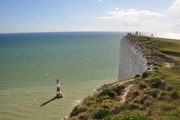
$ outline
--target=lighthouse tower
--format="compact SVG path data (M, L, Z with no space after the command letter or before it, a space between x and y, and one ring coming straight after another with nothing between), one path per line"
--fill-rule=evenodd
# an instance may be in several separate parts
M56 96L58 98L62 98L63 97L61 93L60 84L60 80L58 78L56 81L57 86L57 90L55 91L57 91Z

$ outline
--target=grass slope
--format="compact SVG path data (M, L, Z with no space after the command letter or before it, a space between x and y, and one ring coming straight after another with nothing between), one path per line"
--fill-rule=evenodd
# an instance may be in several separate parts
M142 36L136 35L128 35L126 36L125 37L125 38L130 40L130 41L141 49L147 57L148 58L150 58L155 54L163 55L174 59L176 61L180 61L180 40L168 39L153 37ZM172 52L172 54L168 54L168 52ZM176 53L177 55L174 54ZM179 57L176 56L178 55Z
M74 108L70 114L70 120L91 120L95 119L112 120L178 120L180 117L180 92L179 94L180 86L180 65L175 65L170 68L165 68L164 65L166 63L154 61L149 55L162 54L171 58L175 61L179 61L179 57L175 57L175 55L169 55L161 52L164 51L169 51L177 53L180 51L180 41L173 40L160 38L156 38L143 36L138 36L132 35L125 37L135 44L140 47L141 50L144 50L144 54L150 59L152 63L158 66L158 69L154 71L148 71L143 73L143 75L137 75L133 81L127 82L121 85L117 85L111 88L103 90L95 95L85 98L82 103L78 105Z

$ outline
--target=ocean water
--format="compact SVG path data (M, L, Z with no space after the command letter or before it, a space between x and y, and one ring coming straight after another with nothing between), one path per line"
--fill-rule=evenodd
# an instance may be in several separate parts
M125 33L115 32L58 32L56 33L39 33L5 34L0 34L0 120L50 120L59 120L70 113L73 107L84 98L92 94L95 89L107 83L117 80L118 74L119 48L120 40ZM61 87L63 98L61 99L56 99L43 106L39 106L51 99L56 95L56 79L61 78Z

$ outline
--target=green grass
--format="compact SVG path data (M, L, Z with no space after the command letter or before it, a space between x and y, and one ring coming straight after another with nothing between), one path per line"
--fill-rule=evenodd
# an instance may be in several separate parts
M107 116L111 114L111 112L109 110L105 109L101 109L97 111L96 111L92 114L92 118L95 119L102 119Z
M139 114L126 114L122 116L119 116L113 119L114 120L152 120L152 119L145 116L143 116Z
M179 52L180 45L180 41L178 40L169 39L159 38L150 38L155 41L156 41L156 45L155 43L156 48L160 49L158 50L166 51L170 51Z
M180 61L180 58L175 56L162 53L162 51L170 51L180 53L180 40L168 39L154 37L140 36L136 35L132 35L130 36L126 36L127 39L130 39L131 42L136 44L136 46L140 47L143 51L144 53L147 57L148 59L148 57L154 55L152 54L166 55L164 56L168 57L175 59L173 60ZM145 49L142 48L147 48Z

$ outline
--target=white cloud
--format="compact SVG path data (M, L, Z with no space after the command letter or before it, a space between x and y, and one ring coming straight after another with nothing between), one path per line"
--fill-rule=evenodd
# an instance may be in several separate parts
M104 19L115 20L121 27L123 26L127 27L142 28L140 27L144 26L142 27L147 26L149 25L150 26L156 22L159 18L159 17L163 16L162 14L158 13L156 13L148 11L139 11L135 9L128 9L128 10L112 11L108 11L106 12L108 16L104 17L99 17L99 19Z
M178 36L176 35L176 38L180 39L180 38L177 38L180 36L180 17L179 19L180 13L180 0L175 0L173 4L168 7L166 11L164 11L163 15L162 13L154 12L146 10L141 10L131 9L121 10L117 7L114 7L112 11L106 11L106 16L98 17L98 19L105 20L111 25L110 27L120 31L135 31L154 32L161 33L159 32L166 33L174 33L173 35L175 36L174 34L179 34Z
M167 13L170 15L180 15L180 0L175 0L175 2L168 8Z
M175 23L171 24L173 25L171 26L180 27L180 19L177 19Z
M98 2L102 2L104 0L97 0Z
M114 7L113 10L119 10L119 7Z

